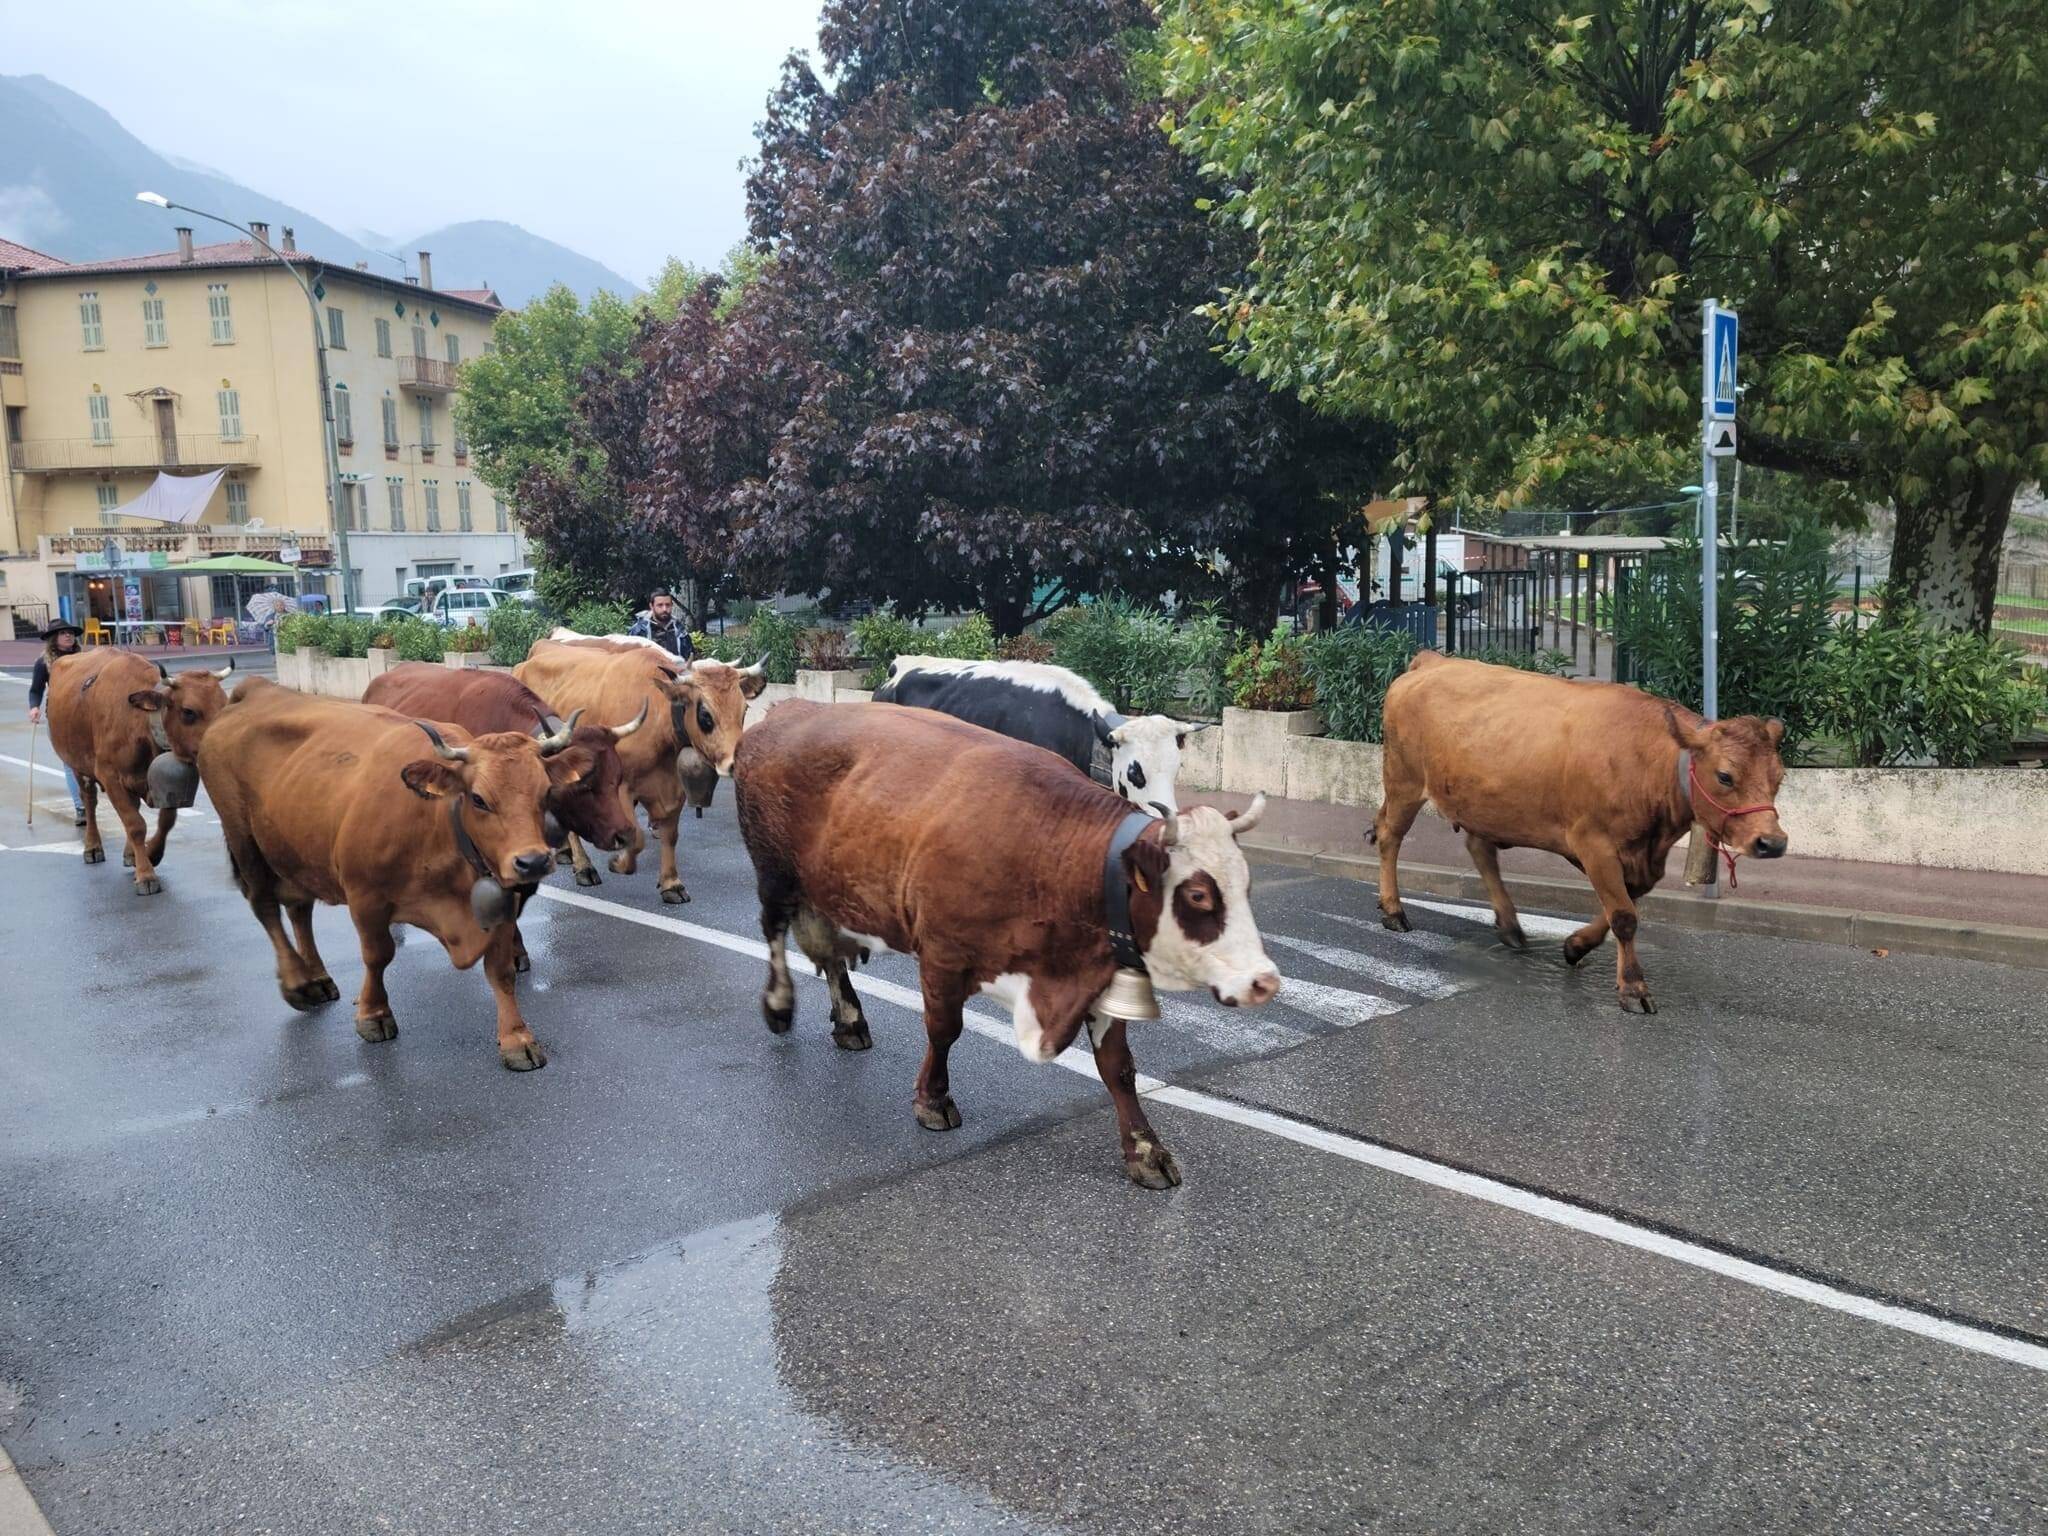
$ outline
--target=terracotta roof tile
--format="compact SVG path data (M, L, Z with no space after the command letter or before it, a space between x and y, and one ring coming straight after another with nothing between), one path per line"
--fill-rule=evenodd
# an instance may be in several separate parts
M8 266L7 251L19 250L45 265L25 267L28 272L58 272L81 276L122 273L253 267L275 264L279 259L249 239L195 245L192 261L184 261L177 250L68 264L0 241L0 267ZM304 250L289 253L290 261L301 267L319 267L328 272L348 276L400 292L409 292L502 310L503 304L491 290L432 290L415 287L344 263L325 261Z
M0 269L31 271L51 271L64 268L67 264L61 259L5 239L0 239Z

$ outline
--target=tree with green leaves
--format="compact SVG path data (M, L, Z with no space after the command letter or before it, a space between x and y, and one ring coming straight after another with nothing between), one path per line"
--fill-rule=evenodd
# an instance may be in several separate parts
M1701 299L1715 296L1742 311L1746 391L1737 414L1743 462L1839 481L1897 508L1893 575L1921 612L1953 628L1989 625L2000 542L2016 490L2048 469L2048 98L2038 77L2048 41L2038 0L1594 0L1562 11L1526 0L1172 0L1165 8L1175 139L1228 188L1215 213L1259 242L1248 276L1213 310L1239 360L1258 376L1325 407L1393 420L1408 434L1406 472L1416 490L1526 495L1616 457L1673 488L1697 477Z

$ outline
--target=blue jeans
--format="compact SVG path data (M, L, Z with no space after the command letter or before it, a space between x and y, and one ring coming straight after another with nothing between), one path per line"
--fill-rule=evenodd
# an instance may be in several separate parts
M71 797L75 809L82 811L83 807L79 783L71 767L60 758Z

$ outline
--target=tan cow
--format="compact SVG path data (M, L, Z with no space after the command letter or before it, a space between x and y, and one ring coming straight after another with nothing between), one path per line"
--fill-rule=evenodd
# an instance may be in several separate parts
M629 799L645 811L660 844L659 892L664 903L679 904L690 899L676 865L676 842L683 805L704 806L718 777L728 776L744 726L747 701L759 694L766 681L761 665L743 669L707 659L685 664L655 647L605 638L539 641L514 675L562 715L580 709L592 725L621 725L635 718L651 700L660 702L642 729L618 744ZM644 839L636 826L634 843L611 858L610 869L619 874L633 874ZM600 881L580 840L570 839L578 884L595 885Z
M595 769L595 753L571 741L575 718L550 737L510 731L474 736L454 725L435 726L380 707L305 695L259 679L243 683L202 742L198 768L222 824L235 877L274 947L281 994L292 1007L306 1011L340 995L315 944L311 918L315 901L346 906L358 932L365 969L355 1029L366 1042L389 1041L398 1033L383 979L395 951L392 924L411 923L438 938L459 970L483 960L496 1001L500 1061L515 1071L543 1067L548 1057L519 1013L514 993L517 903L553 866L541 819L554 781L572 782ZM290 916L296 941L284 934L279 907Z
M1637 900L1659 883L1670 851L1698 819L1727 852L1775 859L1788 845L1773 803L1782 778L1782 721L1747 716L1712 722L1630 686L1565 679L1423 651L1389 690L1385 707L1384 800L1373 829L1380 860L1379 903L1386 928L1408 930L1397 882L1398 849L1426 799L1466 835L1467 849L1486 886L1501 935L1518 948L1526 942L1498 866L1498 849L1530 846L1561 855L1586 873L1600 901L1602 914L1566 939L1564 957L1575 966L1612 931L1617 943L1617 983L1621 1007L1656 1011L1636 955Z
M96 816L98 792L104 790L126 834L125 863L133 866L135 894L156 894L163 888L156 872L178 809L192 805L197 782L193 767L201 739L228 701L220 683L233 669L185 671L170 677L156 663L124 651L102 648L60 657L53 664L46 702L51 744L79 780L85 814L84 863L97 864L105 858ZM158 808L156 831L146 837L140 805Z

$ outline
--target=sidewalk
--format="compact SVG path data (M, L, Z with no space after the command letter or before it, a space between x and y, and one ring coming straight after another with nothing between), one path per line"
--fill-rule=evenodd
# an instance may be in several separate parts
M237 656L270 658L270 647L261 643L235 646L211 645L187 646L129 646L120 648L147 658L164 660L167 664L175 660L202 660ZM31 668L43 652L42 642L32 640L0 640L0 668Z
M1685 845L1674 849L1659 887L1640 903L1645 919L1876 948L1890 948L2048 968L2048 878L1798 857L1798 827L1787 827L1795 851L1776 861L1740 860L1737 889L1727 889L1724 866L1718 900L1684 886ZM1253 858L1377 884L1378 850L1365 842L1371 808L1268 798L1266 815L1244 846ZM1448 823L1426 812L1417 819L1401 848L1400 869L1403 894L1487 901L1462 839ZM1590 919L1596 903L1585 877L1558 856L1517 848L1500 853L1501 869L1518 907ZM1235 809L1248 803L1249 796L1202 791L1191 801Z

